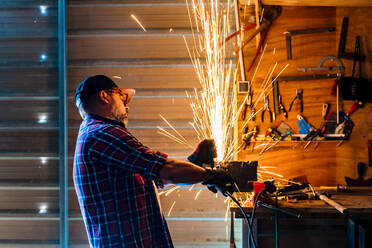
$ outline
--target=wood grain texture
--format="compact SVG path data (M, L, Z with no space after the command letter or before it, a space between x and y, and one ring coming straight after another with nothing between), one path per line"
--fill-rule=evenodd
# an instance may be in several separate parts
M298 67L315 67L323 56L337 55L338 40L343 16L349 16L353 23L349 27L347 49L352 50L354 42L349 39L357 34L361 35L364 42L363 49L368 58L363 68L370 65L369 47L371 43L366 41L368 27L372 8L346 8L340 9L325 7L283 7L282 14L274 23L269 32L267 39L267 47L253 84L254 102L256 101L261 84L273 66L277 61L278 65L273 74L274 78L285 65L290 64L281 76L311 75L317 72L310 72L305 73L296 71ZM339 142L322 142L315 151L315 143L304 150L305 142L280 142L268 151L260 155L260 151L266 145L262 142L256 142L257 151L252 152L248 149L239 153L239 159L246 160L258 160L261 167L274 166L271 170L282 175L285 180L296 176L305 175L313 185L328 185L345 184L344 177L349 176L356 178L356 163L361 162L367 162L367 156L366 139L371 138L372 121L370 115L371 104L366 104L365 108L359 110L351 117L355 124L350 140L338 146ZM323 103L330 103L330 111L336 111L336 97L329 94L334 80L313 80L309 81L292 81L279 83L279 89L284 107L288 110L290 103L294 97L296 89L303 88L304 109L303 116L313 127L319 127L321 119L321 107ZM257 113L256 122L248 122L250 130L257 124L261 135L265 133L268 127L277 127L282 120L292 128L292 133L298 133L298 127L296 123L296 116L299 112L299 105L295 104L287 120L281 114L273 123L267 122L261 123L261 113ZM317 34L309 34L292 36L292 47L293 59L287 61L285 37L284 33L288 30L296 30L323 27L336 27L336 32ZM244 49L246 69L255 48L251 44ZM352 101L340 101L340 108L346 111L351 107ZM271 87L266 91L269 96L270 108L274 109ZM343 60L346 67L346 75L350 74L351 62ZM263 106L262 98L256 105L256 110ZM238 102L242 103L245 95L238 95ZM244 123L243 121L238 121L239 131L241 131ZM247 74L250 79L254 72L254 68ZM369 77L369 70L365 68L365 76ZM273 175L268 174L263 177L268 178ZM371 175L372 171L370 169L367 175ZM336 65L331 62L327 62L331 65Z

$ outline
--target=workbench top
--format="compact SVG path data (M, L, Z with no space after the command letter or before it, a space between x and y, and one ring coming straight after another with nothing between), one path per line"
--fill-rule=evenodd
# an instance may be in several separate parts
M355 217L362 218L366 217L371 219L372 215L372 188L363 188L365 189L355 190L351 192L346 192L326 191L331 195L328 197L348 209L345 214L345 217L351 215ZM313 217L316 215L320 215L323 217L338 215L343 215L331 206L321 200L299 200L295 202L288 202L286 199L282 199L278 201L278 207L285 210L299 213L303 217ZM274 211L261 207L257 207L257 214L259 216L266 215ZM230 210L236 213L236 217L241 217L240 211L237 205L231 201L230 206ZM245 193L234 193L239 199L243 200L246 195ZM244 208L249 214L252 209L252 206L244 206Z

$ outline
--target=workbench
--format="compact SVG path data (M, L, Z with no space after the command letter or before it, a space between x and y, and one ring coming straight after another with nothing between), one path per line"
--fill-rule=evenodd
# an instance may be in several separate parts
M319 248L326 247L352 247L350 248L372 247L371 239L372 221L372 188L364 188L348 192L326 191L331 194L330 198L348 209L342 214L331 206L320 200L299 200L296 202L288 202L284 199L276 201L278 208L292 213L299 214L299 218L283 214L282 212L262 207L258 207L253 221L252 232L259 248L266 247L302 247L300 248L313 247ZM249 241L248 243L249 230L247 224L243 219L242 228L242 248L254 247ZM243 215L237 205L231 201L230 208L232 218L243 218ZM253 207L244 207L244 208L250 218ZM244 198L245 193L233 193L241 199Z

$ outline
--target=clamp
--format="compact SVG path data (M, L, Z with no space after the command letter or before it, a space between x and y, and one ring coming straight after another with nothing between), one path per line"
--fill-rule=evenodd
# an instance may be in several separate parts
M289 112L290 112L296 99L298 99L300 103L300 111L302 114L303 110L303 89L296 89L296 95L292 101L289 108Z

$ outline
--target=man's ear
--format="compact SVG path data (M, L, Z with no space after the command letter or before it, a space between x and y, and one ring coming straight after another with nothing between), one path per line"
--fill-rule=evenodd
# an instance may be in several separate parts
M101 90L100 92L99 90L98 97L99 101L101 101L103 103L109 103L111 100L109 94L103 90Z

